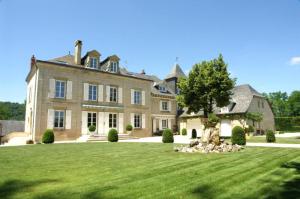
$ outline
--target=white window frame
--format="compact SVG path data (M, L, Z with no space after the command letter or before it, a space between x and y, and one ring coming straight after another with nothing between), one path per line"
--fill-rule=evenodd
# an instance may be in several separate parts
M89 67L95 69L99 68L97 66L98 62L97 58L93 57L90 57L89 60L90 64L89 62Z
M117 124L118 122L117 117L117 113L109 113L109 118L108 125L109 123L109 128L117 128Z
M57 129L63 129L65 126L65 115L66 115L64 110L54 110L54 114L53 127ZM56 121L57 119L57 123Z
M109 101L112 102L118 102L118 88L114 86L110 86L109 90L110 88L109 95ZM111 91L115 90L114 91L114 92Z
M89 84L88 91L88 100L91 101L97 101L98 95L98 90L97 85Z
M111 61L110 66L110 72L117 72L118 68L118 62L115 62Z
M162 119L161 122L162 122L161 127L162 125L162 129L167 129L168 127L168 119Z
M55 98L64 99L66 96L66 81L60 80L55 80ZM59 86L56 85L59 84Z
M134 128L142 128L142 115L140 114L134 114L134 119L133 117L134 123Z
M134 103L134 104L139 105L142 103L142 92L138 90L134 90L134 101L133 99Z
M89 126L94 125L96 128L97 126L97 113L95 112L88 112L87 115L87 126L89 129Z
M162 105L162 111L169 111L169 105L168 101L163 101L160 103L162 103L161 107Z

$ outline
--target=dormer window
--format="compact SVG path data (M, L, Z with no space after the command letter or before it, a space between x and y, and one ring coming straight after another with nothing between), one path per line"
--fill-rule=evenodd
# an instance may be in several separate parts
M159 86L159 91L162 92L166 92L166 88L163 86Z
M110 72L117 72L118 70L118 62L111 62L110 67Z
M99 68L97 66L97 62L98 64L97 58L95 58L91 57L90 60L89 67L95 69Z

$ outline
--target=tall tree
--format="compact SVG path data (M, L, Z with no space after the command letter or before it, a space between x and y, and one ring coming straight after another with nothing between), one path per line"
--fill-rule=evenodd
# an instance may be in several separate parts
M230 78L230 75L227 70L227 65L224 61L221 54L217 59L202 62L194 65L192 69L187 78L180 79L178 85L180 92L177 98L178 103L182 107L187 107L189 112L193 112L197 113L198 111L203 110L205 119L207 118L209 113L212 113L214 106L221 107L227 106L230 102L230 98L232 94L232 90L235 84L235 79Z
M288 100L288 104L290 112L290 116L300 116L300 91L293 91L289 97Z
M288 100L288 94L285 92L277 91L279 92L272 92L268 94L265 93L263 94L267 99L270 102L271 106L273 112L276 117L288 116L290 115L289 111Z

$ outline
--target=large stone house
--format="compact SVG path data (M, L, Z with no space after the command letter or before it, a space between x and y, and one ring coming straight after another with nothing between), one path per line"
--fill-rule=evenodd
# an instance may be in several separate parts
M231 98L231 103L226 107L219 108L217 107L214 108L214 113L219 116L221 120L220 124L217 126L220 130L220 136L225 137L231 137L232 128L235 126L239 126L246 127L250 125L253 125L253 121L246 118L246 113L250 112L255 113L261 113L264 119L259 123L254 121L254 129L268 130L266 129L274 130L275 128L274 115L270 106L267 100L258 92L253 88L249 84L237 86L232 90L233 94ZM203 130L204 126L202 118L203 118L203 112L201 111L197 113L188 113L186 107L183 113L179 117L180 129L186 128L189 136L194 128L197 132L197 136L201 137Z
M116 54L103 59L97 50L88 51L83 57L81 56L82 48L82 42L78 40L75 44L75 51L74 56L69 54L65 56L49 60L40 60L32 57L30 71L26 79L27 85L27 96L25 128L25 132L29 133L32 139L36 141L40 141L42 137L43 133L46 129L53 129L55 134L56 140L74 140L86 135L91 135L88 128L91 124L96 126L96 131L92 134L101 135L107 135L108 131L113 128L118 130L119 134L126 134L126 126L130 123L133 127L132 136L140 137L151 136L153 132L167 128L172 128L176 123L177 104L175 99L178 70L182 72L179 66L175 65L173 70L166 80L161 80L155 76L146 75L144 71L140 73L129 72L125 68L120 66L120 59Z

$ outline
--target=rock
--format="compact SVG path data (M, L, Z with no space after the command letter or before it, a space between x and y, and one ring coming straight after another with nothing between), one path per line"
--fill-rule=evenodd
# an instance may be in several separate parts
M193 147L199 144L199 141L197 140L195 141L191 141L189 145L191 147Z

